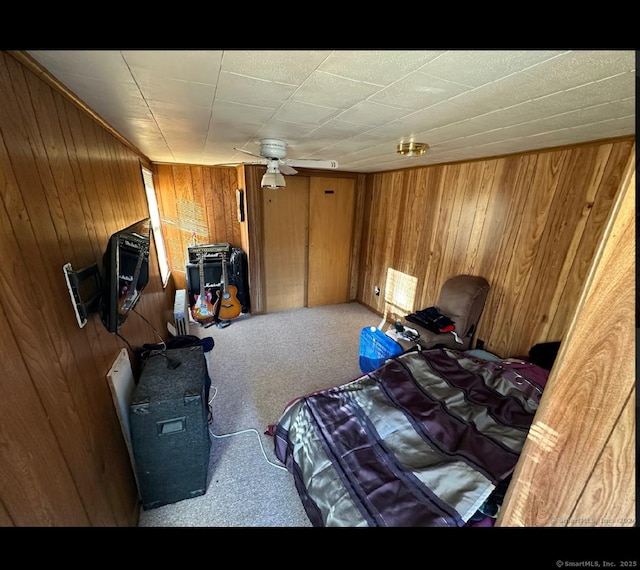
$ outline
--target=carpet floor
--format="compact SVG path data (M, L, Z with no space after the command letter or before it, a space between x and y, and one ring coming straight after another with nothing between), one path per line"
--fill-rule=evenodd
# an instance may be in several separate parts
M226 328L206 327L191 323L190 333L202 338L213 337L214 347L207 355L207 363L212 383L209 403L211 412L209 428L212 440L206 494L141 512L138 527L311 527L291 476L274 455L272 438L264 434L267 427L277 421L287 404L295 398L317 390L348 382L359 376L359 341L361 328L379 325L380 317L357 302L337 305L296 309L261 315L242 314Z

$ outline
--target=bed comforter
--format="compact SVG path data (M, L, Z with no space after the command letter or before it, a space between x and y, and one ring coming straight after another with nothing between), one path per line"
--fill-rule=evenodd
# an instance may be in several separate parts
M394 358L378 369L346 384L323 390L296 400L289 405L272 430L276 455L293 475L298 493L313 526L401 526L454 527L465 526L496 489L513 471L538 405L541 392L539 378L549 373L533 365L480 360L461 352L444 348L409 352Z

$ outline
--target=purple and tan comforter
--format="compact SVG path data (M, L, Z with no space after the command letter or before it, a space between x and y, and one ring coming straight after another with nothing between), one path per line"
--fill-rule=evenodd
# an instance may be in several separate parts
M533 365L510 366L507 361L497 362L481 360L455 350L434 349L408 352L389 361L380 368L353 381L297 399L286 409L273 430L276 455L292 474L306 512L313 526L465 526L492 493L513 471L538 405L541 389L536 380L549 373Z

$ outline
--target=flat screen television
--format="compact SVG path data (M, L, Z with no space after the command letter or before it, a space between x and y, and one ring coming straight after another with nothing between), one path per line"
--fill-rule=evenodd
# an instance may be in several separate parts
M150 218L144 218L124 229L118 231L111 235L103 255L102 264L102 291L99 308L100 317L107 330L112 333L117 333L129 314L136 307L142 292L149 280L149 257L151 230Z

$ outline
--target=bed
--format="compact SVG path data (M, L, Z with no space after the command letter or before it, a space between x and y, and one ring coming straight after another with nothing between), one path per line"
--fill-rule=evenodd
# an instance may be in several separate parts
M389 360L379 368L347 383L298 398L289 404L277 422L268 430L274 438L274 452L293 477L300 499L314 527L407 527L411 526L442 527L492 526L540 400L549 372L530 362L513 358L504 360L483 351L460 351L443 347L428 350L412 349Z

